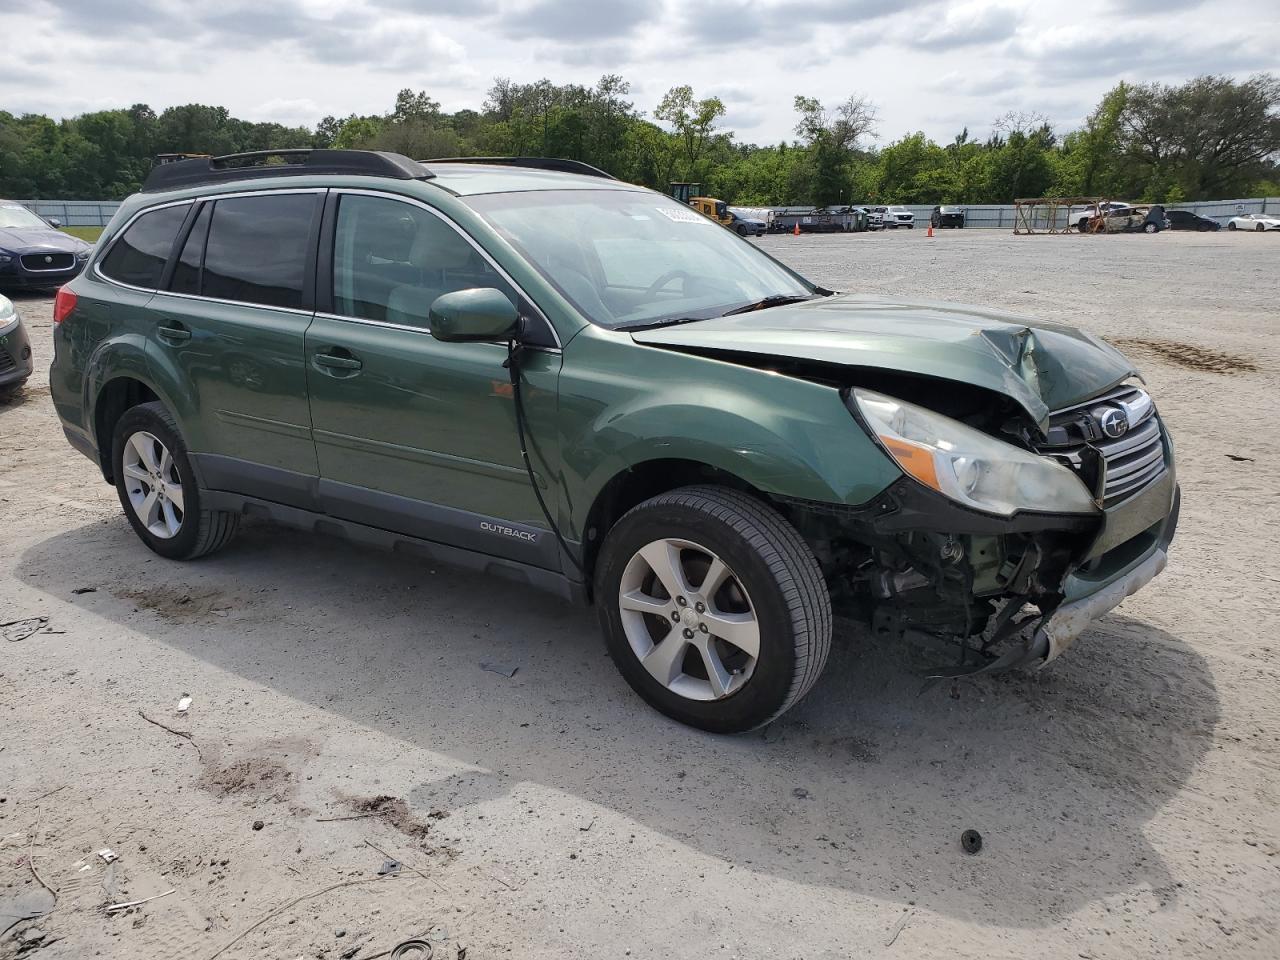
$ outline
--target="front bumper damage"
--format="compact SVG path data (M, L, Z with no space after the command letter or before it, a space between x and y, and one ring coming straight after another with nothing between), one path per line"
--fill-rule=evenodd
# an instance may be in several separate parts
M1060 656L1089 626L1163 572L1178 520L1180 496L1171 465L1167 474L1140 494L1096 517L1023 513L1004 519L968 510L904 478L868 504L854 508L793 504L792 516L823 564L834 603L846 614L867 623L880 636L903 638L912 632L960 642L957 662L925 671L931 681L1042 667Z

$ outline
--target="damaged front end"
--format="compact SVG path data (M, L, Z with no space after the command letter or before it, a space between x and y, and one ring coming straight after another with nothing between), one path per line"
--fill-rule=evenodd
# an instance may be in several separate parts
M881 635L900 638L914 632L958 641L957 660L927 672L933 678L968 676L1044 664L1055 658L1091 623L1163 571L1177 519L1178 496L1169 441L1152 403L1142 389L1122 384L1088 401L1051 413L1045 430L999 404L954 392L937 401L948 413L935 415L949 435L931 448L918 437L932 428L926 417L913 425L908 415L932 412L861 390L847 390L848 409L904 470L905 475L869 503L853 506L791 502L791 517L813 547L826 573L834 605ZM975 429L999 445L1012 445L1013 476L989 480L994 471L970 433ZM1084 498L1071 494L1067 478L1084 490ZM1044 470L1046 460L1064 471Z

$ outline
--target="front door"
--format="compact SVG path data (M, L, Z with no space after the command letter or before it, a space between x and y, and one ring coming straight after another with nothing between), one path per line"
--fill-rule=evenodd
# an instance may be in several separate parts
M324 509L334 516L556 570L560 559L536 500L520 455L504 344L443 343L429 333L428 311L435 298L446 292L481 287L502 289L526 314L533 311L489 260L457 229L424 206L390 197L351 193L332 196L322 242L320 284L329 284L330 312L318 314L306 334L310 409L318 456ZM525 354L523 395L531 429L530 452L547 500L554 500L546 488L557 458L554 425L559 352L533 350Z

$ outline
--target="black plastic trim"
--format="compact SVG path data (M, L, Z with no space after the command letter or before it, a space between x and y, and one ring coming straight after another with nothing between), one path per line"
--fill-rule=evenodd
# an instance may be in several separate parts
M237 493L210 490L204 493L204 501L211 509L228 511L265 519L310 532L337 536L355 542L483 573L550 593L574 603L586 605L589 600L584 586L557 572L517 561L440 543Z
M298 148L260 151L190 159L157 165L152 168L143 184L141 192L151 193L201 185L290 176L304 176L329 174L380 177L402 180L427 179L435 176L421 164L397 153L373 151ZM247 165L247 161L263 161L274 157L300 158L288 163Z

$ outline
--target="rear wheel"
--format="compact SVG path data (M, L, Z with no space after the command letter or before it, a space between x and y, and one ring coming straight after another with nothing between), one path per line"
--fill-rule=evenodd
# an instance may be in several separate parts
M1233 222L1229 222L1227 226L1228 226L1228 230L1233 231L1237 230L1237 225Z
M1086 217L1079 220L1077 224L1077 229L1079 233L1083 234L1088 232L1089 228L1089 218Z
M826 586L813 554L794 528L770 507L743 493L722 487L687 487L647 500L626 514L607 535L596 571L595 594L607 647L624 678L650 705L678 721L716 733L737 733L765 724L798 702L818 678L830 648L831 610Z
M203 492L197 483L183 438L172 415L160 402L150 402L130 408L119 420L113 433L112 466L119 499L133 530L150 549L167 559L190 560L223 547L235 534L240 516L230 512L205 509L202 504Z
M1262 232L1265 230L1265 226L1262 224L1257 224L1254 229L1254 232Z
M1143 228L1144 232L1148 234L1153 234L1159 232L1159 228L1156 224L1152 223L1146 223Z

